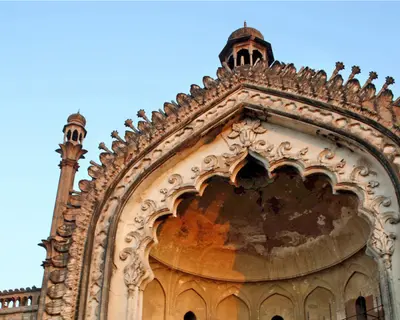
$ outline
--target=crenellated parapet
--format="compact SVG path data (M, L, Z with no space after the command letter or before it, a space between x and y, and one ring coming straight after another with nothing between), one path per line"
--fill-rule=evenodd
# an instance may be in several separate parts
M131 119L125 120L125 126L129 128L122 139L117 131L113 131L111 135L114 139L111 149L101 142L98 149L106 151L100 154L101 166L92 161L88 170L91 177L96 179L105 167L112 163L116 166L121 162L120 156L125 155L124 163L129 162L154 145L187 122L208 109L218 101L241 89L256 88L265 92L314 105L322 112L328 112L333 110L344 115L370 123L380 131L389 131L398 138L400 134L400 97L394 100L392 91L388 87L394 83L393 77L387 77L385 82L378 92L373 82L378 76L376 72L371 72L366 82L362 86L355 76L361 72L359 66L353 66L348 79L344 80L340 72L344 67L343 63L337 61L335 69L329 79L327 73L322 70L318 71L305 67L297 71L293 64L286 64L275 61L270 68L264 60L253 66L247 65L236 67L233 71L223 66L217 70L217 80L207 76L203 77L203 87L192 85L190 89L190 94L180 93L176 96L176 101L164 103L163 110L152 111L151 120L142 109L136 115L142 119L135 125Z
M8 319L10 316L13 319L25 319L26 314L32 314L30 319L36 319L36 314L38 307L39 300L41 289L34 286L31 288L25 288L6 290L0 291L0 319ZM23 318L22 314L25 314L25 317Z

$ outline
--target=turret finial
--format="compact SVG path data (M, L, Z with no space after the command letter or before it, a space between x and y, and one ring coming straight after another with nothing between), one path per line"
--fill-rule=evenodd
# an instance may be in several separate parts
M247 23L245 19L244 24L244 28L247 28Z

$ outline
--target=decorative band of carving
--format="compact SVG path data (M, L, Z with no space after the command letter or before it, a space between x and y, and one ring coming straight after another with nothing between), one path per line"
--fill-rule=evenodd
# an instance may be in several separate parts
M65 166L69 166L75 169L76 170L80 169L79 168L79 165L77 161L69 159L62 159L60 162L59 167L61 168Z

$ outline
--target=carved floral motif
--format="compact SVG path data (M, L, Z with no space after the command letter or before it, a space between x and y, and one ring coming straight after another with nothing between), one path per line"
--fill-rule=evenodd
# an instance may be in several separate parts
M243 121L236 123L232 125L232 132L228 136L228 138L233 139L239 137L241 143L243 147L248 147L252 145L255 141L257 134L261 134L265 133L268 129L263 128L259 119L250 119L248 118Z

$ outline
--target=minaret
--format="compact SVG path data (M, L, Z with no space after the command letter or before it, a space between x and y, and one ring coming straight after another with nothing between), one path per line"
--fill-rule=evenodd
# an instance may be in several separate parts
M64 136L63 143L59 144L60 148L55 151L60 154L61 158L59 166L61 170L50 232L50 236L39 245L46 249L46 258L43 263L44 271L42 286L39 303L37 319L42 319L45 310L53 310L52 304L46 305L47 296L54 299L55 286L58 282L57 277L51 276L65 267L68 259L68 252L65 252L64 248L67 241L62 234L58 233L64 223L63 213L67 205L69 199L70 193L73 189L75 175L79 167L78 162L87 151L83 149L82 143L87 133L85 128L86 122L85 118L79 112L69 116L66 124L63 129Z
M87 133L85 128L86 120L78 111L78 113L70 115L67 120L67 124L63 127L64 139L63 144L59 144L60 148L55 151L61 154L61 159L59 166L61 170L60 175L57 194L51 229L50 236L54 236L57 229L63 222L62 215L63 210L67 204L70 192L73 188L75 175L79 167L78 160L84 158L83 156L87 151L83 149L82 143Z

